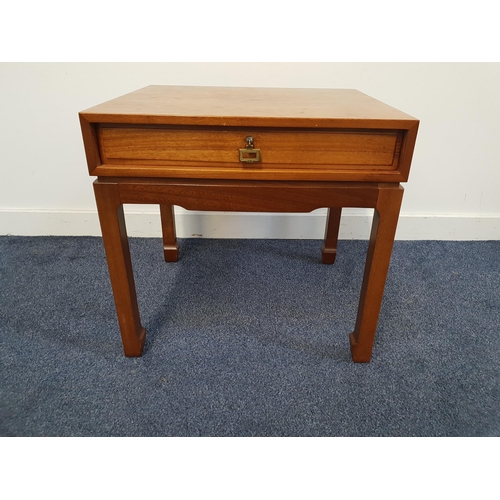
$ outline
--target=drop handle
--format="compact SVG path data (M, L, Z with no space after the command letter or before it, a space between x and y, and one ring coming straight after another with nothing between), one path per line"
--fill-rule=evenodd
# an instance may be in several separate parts
M255 149L254 147L253 136L247 136L245 140L246 140L246 147L243 149L239 149L239 156L240 162L247 163L256 163L260 161L260 149Z

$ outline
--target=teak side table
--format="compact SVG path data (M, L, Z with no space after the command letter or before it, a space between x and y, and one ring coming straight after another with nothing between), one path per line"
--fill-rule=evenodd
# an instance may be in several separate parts
M149 86L79 113L89 173L98 178L93 184L125 356L141 356L146 332L141 325L123 211L123 203L160 204L165 261L175 262L178 255L173 206L178 205L190 210L261 212L307 212L324 207L328 209L322 259L325 264L334 263L342 206L375 208L356 322L349 341L354 362L369 362L371 355L403 194L400 182L407 182L419 124L418 120L355 90Z

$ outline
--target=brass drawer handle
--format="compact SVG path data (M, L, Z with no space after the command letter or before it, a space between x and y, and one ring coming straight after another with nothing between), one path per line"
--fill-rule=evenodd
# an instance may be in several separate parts
M254 149L253 138L252 136L246 136L246 149L239 149L239 158L241 162L246 163L255 163L260 161L260 149Z

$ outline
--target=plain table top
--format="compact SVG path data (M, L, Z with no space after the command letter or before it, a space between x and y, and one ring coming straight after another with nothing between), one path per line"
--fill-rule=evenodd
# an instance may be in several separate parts
M300 127L313 128L320 127L408 129L418 124L418 120L411 116L356 90L348 89L304 89L288 88L200 87L152 85L111 100L88 109L79 113L83 118L92 123L118 123L141 124L272 127Z

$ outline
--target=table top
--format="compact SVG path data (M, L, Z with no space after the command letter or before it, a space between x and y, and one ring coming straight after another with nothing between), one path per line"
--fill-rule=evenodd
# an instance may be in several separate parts
M348 89L324 89L217 87L197 87L152 85L111 100L81 112L80 116L91 123L126 123L172 125L277 127L329 128L333 127L356 128L409 129L418 124L417 119L356 90Z

